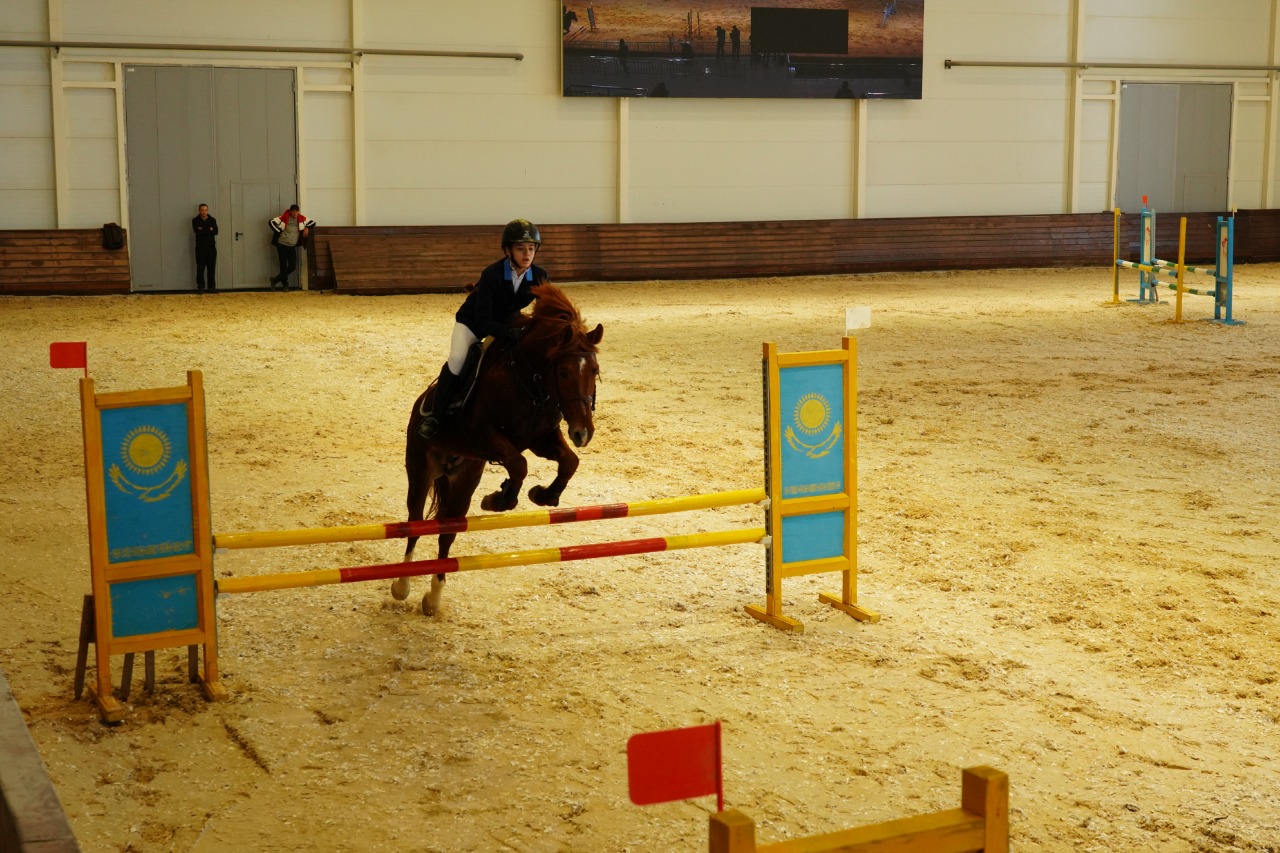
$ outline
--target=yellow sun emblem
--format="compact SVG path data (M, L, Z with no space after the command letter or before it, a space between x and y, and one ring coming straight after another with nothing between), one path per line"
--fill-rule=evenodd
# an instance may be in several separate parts
M123 440L121 454L126 466L132 471L138 474L153 473L167 464L171 451L170 444L167 435L153 426L137 426L127 434Z
M830 408L825 398L816 393L810 393L802 396L797 402L795 409L794 419L800 430L810 435L818 433L826 426L830 419Z
M827 429L832 420L831 406L826 398L816 393L808 393L799 398L793 411L793 421L797 429L808 437L815 437ZM828 454L836 445L842 434L842 423L836 422L831 428L828 434L811 443L803 442L789 424L784 431L784 438L792 449L810 458L819 458Z
M123 465L136 475L149 476L161 476L172 457L171 445L167 433L153 426L142 425L130 430L122 441L120 453ZM184 479L187 471L186 461L180 458L173 467L173 471L160 483L149 485L131 482L117 464L110 465L107 472L110 479L120 491L147 502L153 502L167 499Z

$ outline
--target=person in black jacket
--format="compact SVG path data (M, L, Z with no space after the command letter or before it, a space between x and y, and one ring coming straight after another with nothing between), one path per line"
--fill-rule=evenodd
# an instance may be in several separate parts
M192 226L195 236L196 280L197 290L216 291L216 261L217 257L216 238L218 227L216 219L209 215L208 205L203 203L198 206L198 215L192 219Z
M449 357L440 370L430 412L419 425L419 434L428 441L437 435L470 348L477 341L488 336L517 341L521 330L511 323L518 313L535 299L534 288L547 280L546 270L532 263L542 240L538 228L526 219L515 219L504 227L501 243L505 258L487 266L456 313Z

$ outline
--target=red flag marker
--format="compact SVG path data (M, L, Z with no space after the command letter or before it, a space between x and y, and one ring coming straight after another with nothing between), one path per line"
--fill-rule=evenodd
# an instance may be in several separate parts
M709 725L638 734L631 737L627 745L630 800L638 806L717 794L717 811L723 811L723 785L721 761L721 725L719 721Z
M52 342L49 349L50 367L55 368L83 368L87 378L87 342Z

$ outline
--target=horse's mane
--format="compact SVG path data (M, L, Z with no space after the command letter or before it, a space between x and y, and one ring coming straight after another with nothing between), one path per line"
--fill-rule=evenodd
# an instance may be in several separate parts
M544 353L547 360L554 360L568 353L581 352L596 352L596 346L587 339L589 332L576 307L562 289L545 281L533 287L536 300L532 313L516 323L525 326L524 344L527 349Z

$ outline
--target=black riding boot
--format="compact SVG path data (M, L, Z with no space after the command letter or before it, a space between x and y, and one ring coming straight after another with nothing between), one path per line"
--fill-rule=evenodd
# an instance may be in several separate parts
M431 441L439 433L446 410L452 400L453 392L453 387L456 383L456 378L446 362L442 367L436 384L432 402L432 409L420 423L418 430L420 437Z

